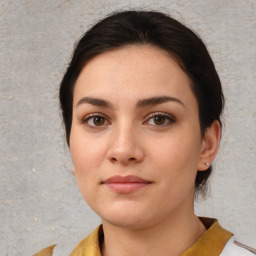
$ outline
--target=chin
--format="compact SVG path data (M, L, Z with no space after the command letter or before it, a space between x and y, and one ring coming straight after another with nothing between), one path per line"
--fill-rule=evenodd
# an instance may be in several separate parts
M140 229L148 227L150 223L150 221L148 221L143 218L135 218L132 216L127 216L124 218L119 216L115 218L110 218L102 219L103 223L107 223L113 226L120 227L118 228L133 229Z
M152 222L152 218L145 212L147 211L139 211L139 209L133 209L125 207L121 208L123 209L110 209L107 211L99 213L95 212L101 217L103 223L105 222L117 227L124 228L132 229L143 228L148 226L148 224Z

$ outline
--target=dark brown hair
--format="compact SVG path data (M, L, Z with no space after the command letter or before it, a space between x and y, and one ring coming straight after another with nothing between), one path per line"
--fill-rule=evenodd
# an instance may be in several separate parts
M137 45L149 44L164 50L176 59L180 66L189 77L192 83L191 85L199 106L199 116L202 135L203 137L206 129L217 119L221 124L220 119L224 104L224 98L220 81L213 62L202 40L191 30L176 20L165 14L159 12L147 11L125 11L112 14L100 21L84 34L76 46L70 63L61 83L59 96L63 119L66 132L66 138L68 145L70 135L72 119L73 92L75 83L84 65L92 58L104 52L130 45L139 44ZM198 171L195 183L196 192L203 192L206 187L206 182L212 171L212 165L205 171Z

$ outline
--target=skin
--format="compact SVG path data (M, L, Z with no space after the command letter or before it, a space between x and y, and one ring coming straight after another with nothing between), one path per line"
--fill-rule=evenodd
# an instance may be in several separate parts
M191 89L191 82L173 58L165 52L152 46L143 46L131 46L101 54L95 57L85 65L76 82L74 92L73 116L70 139L70 146L71 154L74 165L74 172L80 190L85 200L96 213L101 217L104 231L104 242L101 249L103 255L178 255L191 246L201 235L206 229L194 213L194 186L197 170L203 171L207 169L206 162L210 163L214 158L217 151L220 135L220 126L216 120L205 132L205 137L201 136L197 101ZM121 193L112 189L103 182L115 175L123 176L134 175L148 182L146 186L131 192ZM151 98L159 98L163 99L153 102Z

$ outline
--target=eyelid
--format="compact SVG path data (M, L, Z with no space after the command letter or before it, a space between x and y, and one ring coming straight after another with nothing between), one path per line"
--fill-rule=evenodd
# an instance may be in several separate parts
M165 116L169 117L174 120L175 120L174 116L166 112L162 112L158 111L157 112L153 112L149 114L144 118L148 119L156 116Z
M176 118L172 115L168 113L164 112L154 112L149 114L145 117L146 119L146 121L144 123L148 122L151 118L153 118L157 116L161 116L166 118L168 119L170 123L172 123L176 122ZM162 126L166 126L169 124L164 124L166 125L162 125ZM160 124L159 127L161 127Z
M110 122L108 117L105 115L101 113L97 112L93 113L91 113L84 116L80 119L80 123L84 125L86 125L90 127L94 127L99 128L106 125L106 124L96 127L98 126L92 126L88 124L88 122L91 118L96 117L100 117L106 119L104 120L108 122L108 124L111 124L111 122Z
M79 121L82 125L86 125L90 127L96 128L100 128L107 125L111 124L110 118L105 115L105 114L97 112L95 112L86 115L79 119ZM176 118L172 115L168 113L164 112L159 112L159 111L157 112L153 112L147 115L144 119L147 119L142 123L145 124L151 119L157 116L161 116L165 118L169 121L168 124L161 125L163 126L167 126L172 123L176 122ZM100 126L95 126L88 124L88 121L94 117L99 117L104 118L105 122L107 122ZM160 125L151 125L153 126L157 126L161 127L162 126Z

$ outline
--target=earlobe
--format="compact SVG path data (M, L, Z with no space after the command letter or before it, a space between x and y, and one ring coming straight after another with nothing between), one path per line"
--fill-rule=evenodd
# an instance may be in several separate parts
M203 137L202 149L198 166L198 170L201 171L207 170L214 159L217 153L219 146L220 141L221 129L219 121L215 120L210 127L207 128L205 132L204 139Z

